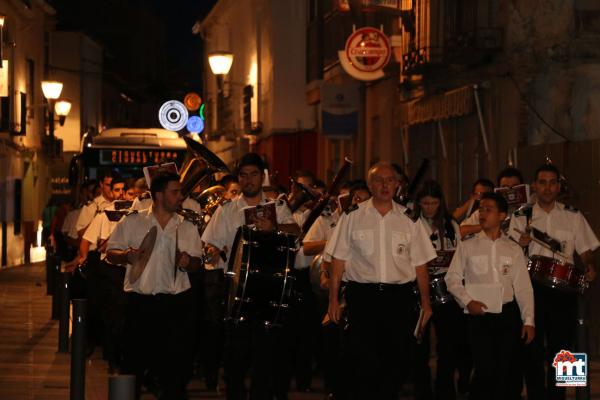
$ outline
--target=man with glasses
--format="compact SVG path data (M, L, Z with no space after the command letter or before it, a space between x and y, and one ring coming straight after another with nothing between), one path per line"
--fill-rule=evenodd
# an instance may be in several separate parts
M334 323L339 323L341 318L339 292L342 279L347 282L345 294L348 311L348 349L351 360L351 376L347 377L351 390L358 399L397 399L402 374L408 372L410 337L417 322L415 310L416 303L413 291L415 279L418 284L422 317L418 331L427 323L432 314L430 302L427 263L437 256L420 220L414 221L406 215L405 208L392 200L399 186L399 176L390 163L379 162L369 169L367 183L372 194L372 198L358 205L351 206L341 217L325 249L332 257L332 268L329 287L329 316Z

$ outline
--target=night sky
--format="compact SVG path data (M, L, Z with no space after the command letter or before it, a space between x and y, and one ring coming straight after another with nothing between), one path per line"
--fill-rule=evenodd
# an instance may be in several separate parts
M202 74L202 44L200 36L192 34L192 27L196 21L203 18L218 0L84 0L80 1L66 0L50 0L57 11L57 30L71 30L82 31L102 45L105 53L105 72L108 76L112 73L126 79L128 71L121 69L124 49L119 48L122 42L118 35L127 34L127 29L131 29L131 18L135 18L142 11L149 13L163 21L167 33L165 54L166 54L167 75L162 82L147 82L157 92L201 90ZM132 81L140 77L134 75L129 77Z

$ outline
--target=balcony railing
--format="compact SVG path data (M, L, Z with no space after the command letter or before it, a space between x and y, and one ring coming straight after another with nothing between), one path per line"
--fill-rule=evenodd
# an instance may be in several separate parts
M409 75L422 74L435 71L439 68L447 67L449 65L460 65L471 66L484 63L489 60L492 55L502 50L502 43L503 31L499 28L477 28L477 29L461 33L446 39L443 46L437 47L425 47L413 49L408 49L403 52L403 64L402 71L404 75Z

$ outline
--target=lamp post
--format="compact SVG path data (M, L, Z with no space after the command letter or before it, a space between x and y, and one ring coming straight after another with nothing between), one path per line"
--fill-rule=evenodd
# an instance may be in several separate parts
M0 68L4 67L3 66L3 30L5 19L6 18L5 15L0 14Z
M231 68L233 60L233 53L220 51L218 52L213 52L208 54L208 60L212 73L216 76L217 80L217 129L223 129L224 99L224 78L229 72Z
M48 100L49 108L48 106L49 120L49 135L51 139L54 138L54 106L55 101L59 98L62 91L63 85L61 82L55 81L41 81L42 89L44 97ZM70 106L68 108L70 111ZM64 116L66 117L66 113ZM64 125L64 118L63 123Z

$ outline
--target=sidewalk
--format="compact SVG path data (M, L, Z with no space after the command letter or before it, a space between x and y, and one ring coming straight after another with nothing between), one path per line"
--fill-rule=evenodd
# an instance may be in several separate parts
M0 270L0 400L63 400L69 398L70 364L70 354L58 354L58 321L51 321L51 296L46 296L45 275L45 263ZM99 350L86 363L86 400L108 400L108 382L107 365L102 359ZM205 392L202 382L195 380L189 385L190 399L221 399L225 396ZM592 399L600 399L600 361L592 361L589 368L592 385ZM291 400L320 400L325 396L320 393L308 394L293 392L289 394ZM142 398L146 400L155 398L147 393ZM569 390L569 398L574 398L574 390Z

